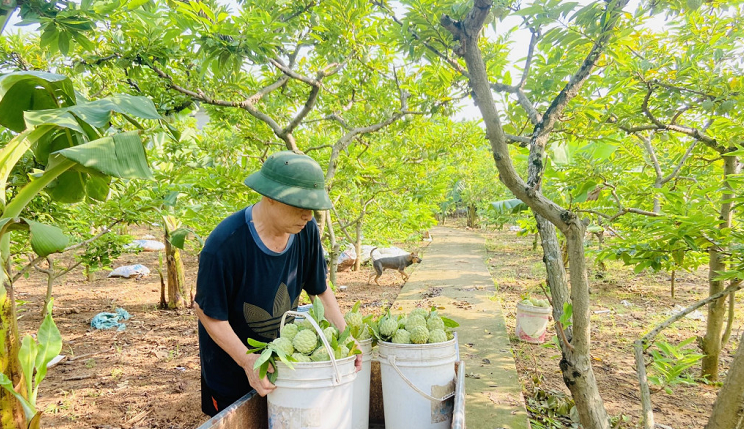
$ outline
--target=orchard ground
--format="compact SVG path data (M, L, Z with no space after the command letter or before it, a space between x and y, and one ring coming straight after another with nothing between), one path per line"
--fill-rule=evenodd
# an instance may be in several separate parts
M158 255L153 252L123 255L114 266L144 264L152 271L149 277L138 279L113 279L100 272L89 283L79 269L60 279L54 287L55 306L54 316L64 340L62 353L66 359L50 370L40 389L38 404L43 413L42 428L195 428L208 419L200 410L199 363L195 316L192 310L168 311L156 308L160 298L160 281L157 273ZM670 298L668 273L635 273L619 264L608 264L606 271L599 271L593 265L589 273L592 290L592 357L596 376L607 408L619 427L638 427L640 404L631 343L668 316L676 306L684 307L707 295L707 272L704 268L692 273L677 273L676 298ZM548 427L569 426L569 417L549 417L566 410L567 392L558 367L559 351L549 344L537 345L519 342L514 335L516 304L526 294L539 297L545 276L541 251L532 251L532 237L518 237L515 232L480 230L486 238L489 265L496 287L494 299L501 300L528 409L542 416L538 421ZM718 390L718 385L697 383L670 385L671 393L652 384L652 399L657 422L676 428L703 428ZM381 286L365 284L372 268L364 265L361 272L338 272L337 284L347 289L335 293L344 312L361 300L363 313L380 315L394 301L402 285L401 277L388 269L380 279ZM22 333L34 333L39 326L41 305L46 288L46 276L34 271L31 276L16 283ZM664 332L661 339L673 344L704 334L705 322L686 317ZM118 307L126 309L132 316L122 331L92 329L89 322L97 313L114 311ZM721 376L723 380L742 328L743 316L739 311L731 338L722 355ZM184 254L187 284L192 285L196 278L197 260L195 255ZM426 258L426 241L418 249L402 244L407 250L417 250ZM700 373L698 364L689 371L692 376ZM551 322L548 337L554 334ZM452 220L446 225L458 227ZM694 352L694 343L686 349Z

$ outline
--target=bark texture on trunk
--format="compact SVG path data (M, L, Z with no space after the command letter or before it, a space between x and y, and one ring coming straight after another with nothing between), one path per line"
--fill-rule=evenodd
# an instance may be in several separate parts
M179 249L174 246L170 243L170 236L166 231L165 242L167 281L168 309L180 309L185 307L186 296L185 287L185 277L184 268Z
M736 429L744 418L744 333L740 338L738 348L730 368L724 384L719 393L713 407L713 410L705 429Z
M353 271L359 271L361 267L362 257L362 217L357 221L356 227L355 244L355 250L356 258L354 264ZM363 212L362 216L365 214Z
M9 273L7 260L3 260L0 269L0 370L14 385L19 385L22 373L18 357L18 352L20 348L20 341L15 308L13 287ZM7 429L25 428L27 424L21 405L13 395L5 389L0 387L0 428Z
M338 263L338 257L340 252L340 246L337 242L330 214L327 210L323 212L326 213L325 219L327 226L327 231L329 239L329 246L330 250L329 255L329 280L335 287L336 283L336 278Z
M720 353L723 346L722 341L722 336L726 313L726 299L723 297L709 304L708 309L706 332L701 341L700 346L704 356L701 363L702 368L701 375L711 381L717 381ZM739 172L739 163L736 156L724 156L724 173L723 182L727 191L723 193L718 229L731 228L733 213L731 200L734 196L734 191L728 179ZM726 268L723 252L714 245L709 251L709 296L724 290L724 281L714 279Z

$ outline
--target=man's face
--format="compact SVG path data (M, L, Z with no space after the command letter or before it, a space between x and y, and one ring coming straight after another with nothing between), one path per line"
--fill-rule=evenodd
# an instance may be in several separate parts
M313 217L313 211L309 209L304 209L291 206L272 199L272 218L274 223L277 228L287 233L294 234L299 233Z

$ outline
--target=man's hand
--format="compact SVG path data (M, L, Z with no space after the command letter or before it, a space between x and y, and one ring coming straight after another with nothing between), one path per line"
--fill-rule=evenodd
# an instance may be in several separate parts
M354 355L356 356L355 363L355 371L357 372L361 371L362 367L362 358L363 354L359 353L361 354Z
M253 369L255 363L260 355L256 354L249 354L246 359L247 363L243 367L248 378L250 384L257 392L262 397L273 391L277 387L269 381L268 377L260 378L260 369ZM274 368L270 365L267 372L274 373Z

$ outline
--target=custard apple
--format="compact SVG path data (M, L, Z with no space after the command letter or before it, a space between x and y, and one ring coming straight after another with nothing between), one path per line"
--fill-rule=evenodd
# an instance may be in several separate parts
M348 357L350 350L344 345L340 345L334 352L334 357L337 359Z
M393 343L402 344L410 344L411 342L410 340L411 336L409 332L403 329L398 329L394 335L393 336L392 341Z
M416 344L423 344L427 343L429 337L429 333L428 329L424 326L416 326L410 331L410 337L411 343Z
M444 323L440 316L431 316L427 321L427 328L431 331L438 329L444 330Z
M291 341L293 340L296 335L299 331L299 327L297 325L293 324L285 324L281 329L280 333L280 337L285 338Z
M446 342L447 340L447 336L443 329L435 329L431 331L430 330L428 341L430 343L437 343Z
M313 331L305 329L297 333L292 342L295 349L300 352L307 355L311 353L315 350L317 343L317 337Z
M372 332L370 327L369 326L365 324L362 329L358 339L359 341L370 339L372 336Z
M311 362L311 361L310 357L298 352L294 352L291 357L297 362Z
M398 323L396 319L391 317L387 317L380 324L379 329L380 335L384 337L389 337L393 335L397 331L398 327Z
M414 315L408 317L406 322L405 329L411 332L416 327L422 327L426 328L427 324L426 319L422 316L418 315Z
M325 347L323 346L320 347L314 351L310 357L311 360L316 362L323 361L329 361L330 359L329 355Z
M333 338L337 338L338 334L336 328L329 326L323 330L323 333L326 339L329 343L333 341Z
M298 326L299 330L304 330L308 329L310 330L314 330L314 328L312 324L309 320L308 318L303 318L302 320L296 321L295 322Z
M352 329L360 328L363 323L363 318L360 313L352 312L347 312L344 318L347 324Z
M409 317L419 315L417 316L421 316L425 318L429 316L429 315L428 311L422 308L418 307L414 309L409 313Z
M283 351L285 355L289 356L294 353L294 349L292 341L284 337L280 337L272 341L272 344L278 349Z
M398 325L400 329L404 329L407 321L407 318L405 317L401 317L398 321Z

